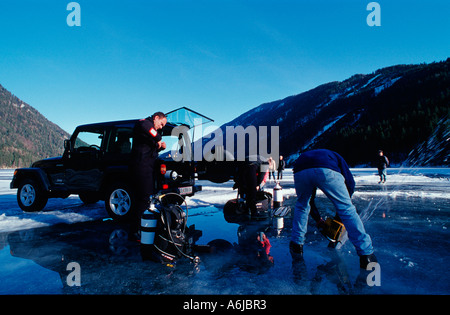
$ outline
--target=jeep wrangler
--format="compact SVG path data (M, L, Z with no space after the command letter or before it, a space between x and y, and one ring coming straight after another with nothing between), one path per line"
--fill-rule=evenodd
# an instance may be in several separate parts
M134 201L133 183L128 171L133 139L133 128L137 120L130 120L107 122L82 125L77 127L70 139L64 141L65 150L62 156L45 159L33 163L30 168L24 168L16 169L10 186L12 190L17 188L17 200L20 207L23 211L41 211L45 206L49 198L66 198L72 194L77 194L84 204L88 204L103 200L108 214L114 219L121 219L125 220L132 216ZM155 189L160 193L173 192L186 196L191 196L197 191L201 190L201 186L195 186L195 165L191 162L175 162L170 154L178 144L182 151L183 146L190 146L190 143L182 143L190 140L184 139L182 133L178 136L172 136L172 129L182 124L179 122L173 123L170 119L173 115L168 117L168 122L162 131L163 140L167 145L165 151L161 152L155 166ZM183 107L182 111L196 113ZM176 113L180 109L169 113Z

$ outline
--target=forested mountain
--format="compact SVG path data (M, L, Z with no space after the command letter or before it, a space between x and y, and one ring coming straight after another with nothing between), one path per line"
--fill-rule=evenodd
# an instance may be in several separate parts
M34 161L44 158L61 155L63 151L63 140L71 136L55 124L49 121L35 109L12 94L0 85L0 168L28 167Z
M424 152L423 146L430 141L430 137L440 129L439 135L448 134L448 122L450 107L450 58L445 61L428 64L410 65L399 65L380 69L370 74L357 74L342 82L332 82L321 85L309 91L272 102L263 104L245 113L221 127L230 126L271 126L278 125L280 132L280 153L285 156L288 164L293 162L301 152L315 148L327 148L338 152L352 165L371 165L379 149L383 149L393 163L414 162L414 165L449 165L449 139L441 136L439 157L426 159L413 156ZM428 156L433 153L428 150Z

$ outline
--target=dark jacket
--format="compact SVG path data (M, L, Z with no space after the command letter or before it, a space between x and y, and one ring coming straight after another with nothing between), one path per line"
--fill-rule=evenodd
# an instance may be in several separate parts
M389 161L387 157L383 155L382 156L378 156L377 161L377 168L380 170L387 168L389 165Z
M133 130L133 144L132 148L131 155L132 168L136 169L147 168L153 169L154 162L158 156L158 143L162 138L161 134L155 129L153 122L152 117L147 117L146 119L142 119L137 122Z
M338 153L325 149L316 149L318 150L313 150L302 153L299 157L294 163L293 168L293 172L296 173L303 170L313 168L327 168L340 173L344 176L346 186L350 196L352 196L355 187L355 183L354 179L346 162Z
M278 171L281 171L285 169L285 161L283 160L279 160L278 169Z

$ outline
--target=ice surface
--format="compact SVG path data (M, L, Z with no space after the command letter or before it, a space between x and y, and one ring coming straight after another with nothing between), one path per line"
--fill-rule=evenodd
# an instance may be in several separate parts
M288 249L291 221L286 217L284 227L279 235L270 221L230 223L225 220L222 211L225 201L237 197L230 181L221 185L199 180L204 189L188 200L188 225L194 224L204 233L197 243L204 244L216 239L222 239L235 244L234 251L221 255L199 254L202 260L197 274L188 262L181 261L174 272L151 262L142 262L137 244L119 236L128 234L111 220L102 221L108 217L102 202L85 207L76 195L65 199L51 199L43 212L25 213L18 207L14 190L8 189L13 170L0 170L0 290L0 294L73 293L130 294L450 294L450 277L447 272L446 263L449 259L450 243L448 229L450 214L450 172L448 168L389 168L386 184L378 184L377 169L352 169L357 184L353 200L372 239L381 268L381 287L367 286L367 272L360 270L358 258L351 243L347 242L338 250L328 250L327 244L310 219L303 263L293 264ZM274 265L267 268L242 253L242 235L250 234L259 229L265 229L272 246L270 254L274 257ZM286 205L294 206L295 194L292 171L285 170L282 184ZM65 280L69 273L66 268L69 261L77 261L81 267L81 287L68 287ZM321 192L317 194L317 204L322 215L333 215L334 207ZM269 183L266 188L270 191L275 184Z

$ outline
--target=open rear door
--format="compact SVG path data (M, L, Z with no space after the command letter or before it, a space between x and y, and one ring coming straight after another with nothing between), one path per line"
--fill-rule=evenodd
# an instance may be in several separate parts
M169 123L176 125L184 125L189 127L190 129L195 127L207 123L215 121L205 116L186 107L182 107L175 110L169 112L165 114Z

